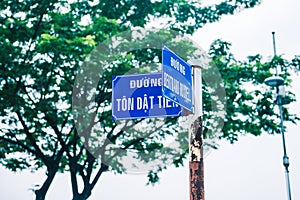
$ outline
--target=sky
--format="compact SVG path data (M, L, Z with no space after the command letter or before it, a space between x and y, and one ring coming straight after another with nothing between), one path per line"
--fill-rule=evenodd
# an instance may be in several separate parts
M268 199L277 200L287 199L285 176L282 161L283 152L281 135L270 136L265 134L258 137L248 135L240 137L239 141L232 145L225 141L219 141L220 146L218 150L211 151L205 158L205 199L210 200L264 200ZM296 0L263 0L261 5L252 9L245 10L236 15L223 17L218 23L209 24L194 34L192 39L207 51L212 41L219 38L232 43L232 51L237 58L244 59L249 55L261 54L266 59L273 57L272 31L276 31L276 44L277 54L290 58L294 55L300 55L300 11L300 2ZM139 175L117 175L106 173L100 179L90 199L113 200L121 199L128 200L172 199L177 200L189 199L188 165L186 161L185 167L177 168L172 167L161 174L160 182L155 186L146 186L147 179L145 174ZM29 190L36 184L40 183L45 176L42 171L33 174L29 172L12 173L0 167L0 200L27 200L34 199L33 193ZM287 152L290 159L290 172L292 199L300 199L300 153L299 149L300 139L299 125L285 124L287 127L286 136ZM59 175L55 179L47 196L47 200L66 199L71 199L70 186L68 175ZM297 101L289 105L293 112L300 114L300 79L295 74L291 90L295 93Z

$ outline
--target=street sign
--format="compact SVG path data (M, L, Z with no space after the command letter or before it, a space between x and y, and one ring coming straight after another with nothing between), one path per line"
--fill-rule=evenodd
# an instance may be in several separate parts
M159 117L180 116L182 115L183 109L177 104L168 99L164 98L162 95L162 73L152 73L150 74L127 75L115 76L112 77L112 116L113 120L129 119L142 118Z
M192 67L188 64L182 59L164 45L162 47L162 90L163 96L177 103L183 107L193 113L192 89Z

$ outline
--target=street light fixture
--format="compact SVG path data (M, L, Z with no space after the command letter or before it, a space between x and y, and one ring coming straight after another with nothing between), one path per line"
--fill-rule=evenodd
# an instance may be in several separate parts
M272 87L277 87L283 84L284 83L284 79L281 77L277 76L274 76L270 77L264 80L264 83L269 86Z

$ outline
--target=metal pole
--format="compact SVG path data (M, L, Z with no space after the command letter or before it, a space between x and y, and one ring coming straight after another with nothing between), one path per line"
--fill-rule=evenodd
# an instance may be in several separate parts
M276 50L275 37L275 32L272 32L273 44L274 56L276 56ZM276 76L278 76L278 69L276 64L275 68L276 72Z
M190 147L189 145L190 151L189 165L190 175L190 200L204 200L204 173L203 154L202 125L202 88L201 71L201 67L193 65L194 79L193 84L194 82L193 94L194 92L194 112L193 121L191 125L190 142Z
M283 146L283 154L284 152L283 159L283 164L285 168L286 182L287 186L287 190L288 200L290 200L292 199L291 196L290 181L289 174L289 168L288 170L289 164L289 157L287 155L285 139L285 136L283 122L283 114L282 105L283 101L282 96L278 95L278 97L277 97L280 115L280 122L282 138ZM278 92L278 89L277 90Z
M283 112L282 108L283 102L284 94L280 94L280 86L278 86L276 87L277 97L277 103L279 107L280 117L280 125L282 138L283 148L283 164L285 168L286 182L287 186L287 190L288 200L291 200L291 191L290 186L289 169L288 171L289 163L289 159L287 155L286 146L284 129L283 120ZM274 54L275 57L276 55L276 51L275 36L275 32L272 32ZM278 76L278 67L277 65L275 66L276 72L276 76Z

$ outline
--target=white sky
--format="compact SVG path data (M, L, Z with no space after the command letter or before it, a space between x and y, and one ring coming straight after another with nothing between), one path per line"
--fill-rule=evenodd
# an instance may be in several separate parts
M207 200L264 200L268 199L277 200L287 199L284 169L282 165L282 144L281 135L272 136L264 135L259 137L249 136L241 137L238 142L233 145L222 141L219 149L210 153L205 159L205 195ZM263 4L253 9L246 10L237 15L225 17L218 23L207 25L195 34L194 38L206 51L212 41L218 38L231 42L234 55L243 60L249 55L260 54L267 58L273 55L272 37L271 32L276 31L276 38L277 54L283 54L289 57L300 53L300 2L296 0L263 0ZM90 199L113 200L122 199L129 200L138 200L169 199L180 200L189 199L188 165L177 169L172 168L162 173L160 183L154 187L145 185L146 175L118 175L106 174L101 178ZM45 177L42 171L32 175L28 172L14 174L0 167L0 199L7 200L25 200L34 199L33 195L29 188L41 182ZM290 171L292 199L300 199L300 155L299 150L300 138L299 125L289 125L286 133L287 151L290 158ZM58 175L48 193L47 200L71 199L69 179L68 175ZM299 76L294 78L293 90L297 95L297 102L290 105L293 111L299 114L300 108L300 84Z

